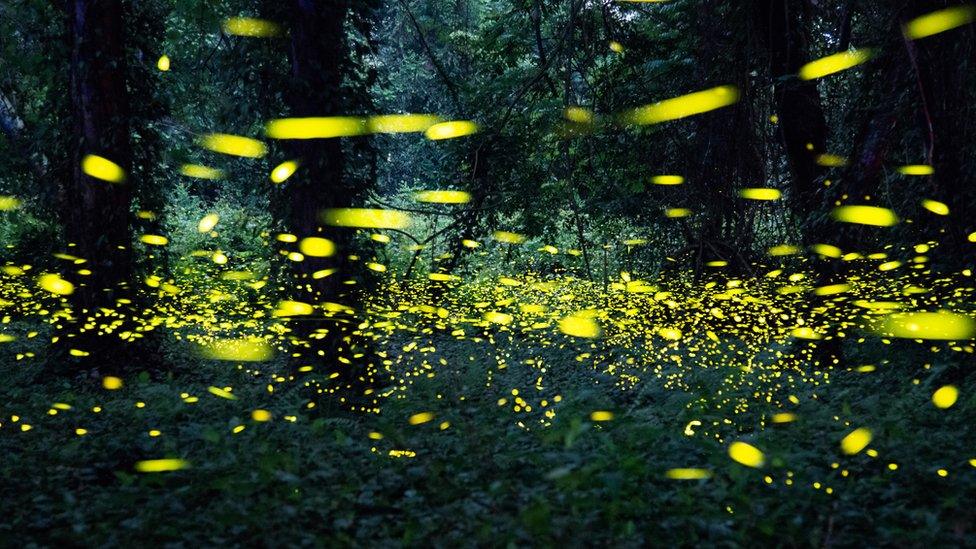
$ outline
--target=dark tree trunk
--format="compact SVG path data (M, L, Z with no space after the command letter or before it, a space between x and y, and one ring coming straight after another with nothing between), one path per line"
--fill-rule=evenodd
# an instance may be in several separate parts
M121 0L72 0L66 3L71 50L70 69L70 90L73 117L72 176L65 186L62 199L63 219L67 240L75 244L68 252L85 259L92 273L77 289L73 297L77 306L89 310L112 302L120 287L128 283L132 273L130 214L133 193L131 182L111 183L85 175L81 168L82 160L88 153L108 158L128 171L132 156L129 135L129 99L125 82L125 65L123 7Z
M589 247L585 235L585 228L580 209L579 193L575 176L576 166L576 159L571 146L574 134L571 130L563 139L561 146L561 159L564 166L563 173L569 197L569 203L573 216L573 223L577 238L577 242L582 254L586 279L592 282L592 276ZM575 37L577 22L577 11L571 3L567 33L564 75L563 98L563 105L564 111L576 106L575 94L573 88L573 67L576 44ZM540 66L545 66L541 40L538 36L539 27L536 25L537 38L540 50Z
M740 91L740 99L736 104L699 116L688 122L695 125L695 157L689 170L691 195L688 204L697 212L695 223L681 223L689 248L695 251L691 256L696 276L701 275L704 264L714 261L726 261L725 273L738 274L750 273L749 254L753 233L751 209L756 205L739 197L738 192L742 187L766 186L763 161L757 146L759 142L752 105L754 96L750 79L751 59L749 55L751 18L746 5L731 4L726 6L714 1L699 20L697 31L702 41L697 51L701 58L700 68L706 66L705 60L726 56L726 61L720 73L698 69L699 89L728 84L734 85Z
M353 181L346 175L347 161L340 139L289 140L283 145L289 157L299 160L300 168L282 189L281 199L286 229L299 238L320 237L334 241L336 253L329 257L308 257L294 265L296 278L290 285L292 298L312 304L339 303L355 309L361 284L347 285L346 281L363 279L348 256L353 253L353 230L327 226L322 221L322 212L327 209L353 207L369 185L364 181ZM269 7L290 24L290 82L285 94L289 117L317 117L341 115L346 107L342 85L349 61L345 24L352 5L345 0L292 0L285 5ZM305 352L293 359L295 366L312 365L317 373L339 373L339 378L312 383L327 392L338 390L354 405L367 405L362 398L364 389L372 383L364 361L369 361L369 354L363 355L364 342L350 333L358 322L345 318L324 316L320 310L313 317L298 317L293 320L294 335L304 346ZM312 273L335 268L335 274L316 278Z
M770 77L774 83L774 107L791 177L790 207L800 226L802 242L806 245L824 242L829 230L820 214L824 201L821 191L826 171L817 161L818 155L825 153L828 131L820 95L815 81L802 81L796 74L807 61L807 22L810 0L757 0L757 33L765 46L769 60ZM839 361L842 356L841 340L832 337L813 346L800 345L799 353L811 361L825 366ZM834 264L821 260L814 260L815 276L818 284L825 284L836 275ZM820 301L811 301L810 308L830 306Z
M803 23L809 0L760 0L756 9L758 34L767 47L770 64L770 75L775 83L774 92L775 108L792 178L791 207L802 222L818 210L822 200L817 197L825 171L816 161L818 155L826 151L827 127L819 93L815 81L801 81L796 75L802 65L806 63L806 35ZM805 243L811 243L819 237L816 231L804 231Z
M976 27L967 26L912 42L905 43L918 77L915 84L918 120L926 137L926 149L922 158L909 159L915 163L929 162L936 171L929 179L932 198L946 202L950 208L950 216L943 218L928 218L933 232L944 229L945 235L934 234L941 244L940 255L941 261L949 261L959 268L971 262L972 243L967 240L967 235L976 231L976 202L972 197L973 177L965 168L971 160L976 133L972 120L976 114L976 78L973 61L976 57ZM916 17L945 7L945 1L925 0L914 4L907 12L908 17Z
M323 226L320 215L324 209L352 206L354 200L361 192L344 181L345 159L340 139L290 140L285 149L300 161L301 167L284 189L287 214L286 223L288 230L301 238L315 236L328 238L337 244L338 252L330 258L307 258L296 266L305 288L304 295L312 301L336 301L343 288L342 281L350 278L348 260L351 231ZM291 117L332 116L342 114L342 68L347 62L344 25L349 6L344 0L294 0L289 6L291 42L290 51L292 84L285 97ZM311 278L311 273L328 268L340 269L335 275L318 279Z

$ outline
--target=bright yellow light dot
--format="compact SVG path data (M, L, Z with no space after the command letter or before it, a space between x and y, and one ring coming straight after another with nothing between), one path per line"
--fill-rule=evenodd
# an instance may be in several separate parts
M593 319L575 315L570 315L559 320L558 327L559 331L570 336L584 338L595 338L600 336L601 332L599 324Z
M285 181L293 175L297 169L299 165L298 161L294 160L289 160L281 163L273 169L270 175L271 181L277 184L283 183Z
M612 420L614 418L614 414L609 411L595 411L590 414L591 421L598 422L603 422Z
M402 229L408 227L412 222L411 218L407 213L394 210L347 208L330 209L323 212L322 217L325 223L333 226L376 229Z
M886 208L862 205L848 205L838 207L833 210L832 216L835 220L848 223L860 224L884 227L892 226L898 223L899 219L894 212Z
M932 403L938 408L943 409L947 409L953 406L957 401L959 392L957 387L950 385L945 385L934 392L932 396Z
M213 386L208 387L208 392L222 398L230 400L235 400L238 398L230 392L224 389Z
M828 296L848 292L851 288L851 284L834 284L825 286L818 287L813 290L813 294L820 296Z
M206 358L214 360L235 361L249 362L270 360L274 354L273 348L264 340L252 339L220 339L205 345L201 345L199 349L202 355Z
M928 165L907 165L898 167L898 172L904 175L921 176L930 175L934 173L933 167Z
M0 195L0 211L9 211L14 210L19 208L21 204L20 200L13 196L5 195Z
M628 111L621 116L621 122L639 125L655 124L699 114L727 106L736 103L739 98L739 90L733 86L721 86L665 100Z
M499 230L494 232L493 235L494 239L500 242L510 244L520 244L527 239L524 235L512 232Z
M846 166L848 162L846 158L838 155L825 153L818 155L815 160L817 164L826 167L842 167Z
M585 108L577 106L572 106L565 109L563 114L565 119L576 124L593 124L595 120L593 112Z
M368 118L367 123L368 131L375 133L402 133L421 132L442 121L439 117L433 115L423 114L393 114L391 115L382 115L372 116Z
M765 457L762 451L747 443L739 441L731 443L728 449L728 454L730 458L739 463L746 466L755 468L762 467L765 462Z
M879 332L888 336L912 339L952 340L961 340L968 339L976 333L976 321L966 315L944 311L932 312L896 313L888 315L883 322Z
M870 443L873 437L872 432L866 428L858 428L847 435L841 440L840 445L841 449L845 454L852 455L859 453Z
M776 257L783 256L793 255L799 253L800 249L799 247L791 245L787 245L778 245L770 247L768 250L769 255Z
M75 431L76 435L81 436L85 435L89 432L86 429L82 428L76 428Z
M780 199L782 193L780 190L773 188L745 188L740 190L740 195L742 198L762 201L774 201Z
M317 237L309 237L301 240L299 244L299 249L303 255L314 257L327 257L332 256L335 252L335 246L333 242L325 238Z
M91 177L113 183L121 183L125 181L126 175L122 167L110 160L100 156L89 154L83 158L81 166L83 172Z
M414 198L419 202L449 204L462 204L470 202L471 198L470 193L464 191L448 190L428 190L415 193Z
M102 381L103 388L110 390L117 390L123 388L123 382L120 378L112 376L105 376Z
M945 469L941 469L941 468L937 470L937 474L941 477L943 477L943 478L948 476L948 471Z
M796 420L796 415L793 413L783 412L785 413L778 413L773 415L771 419L773 423L779 424L792 422Z
M932 213L937 214L935 215L945 216L949 214L949 207L944 203L937 201L929 199L923 199L921 203L924 208Z
M513 320L513 317L511 315L499 312L493 311L484 313L484 319L489 322L504 325L510 324Z
M657 333L656 334L669 341L680 341L683 335L679 329L675 328L658 328Z
M225 34L248 37L257 37L262 38L273 37L279 35L281 31L280 27L275 23L265 20L255 18L241 17L233 17L225 20L223 24L223 30Z
M201 218L197 226L197 231L200 233L208 233L212 231L217 224L219 222L220 218L218 214L209 214Z
M256 409L252 411L251 417L255 421L262 422L266 422L272 420L272 415L269 411L262 409Z
M440 140L466 136L478 132L478 125L470 121L449 121L431 125L425 132L425 136L430 140Z
M683 176L677 175L657 175L652 176L651 180L652 184L669 186L672 185L678 185L683 184L685 180Z
M798 327L791 330L791 335L799 339L814 340L819 340L823 338L822 334L807 326L801 326L803 327Z
M811 250L821 256L832 258L839 258L843 255L841 249L835 246L827 244L815 244L811 246Z
M905 36L911 39L920 39L953 29L969 23L976 19L976 6L970 5L960 5L929 13L916 18L908 22L903 29Z
M139 472L149 473L175 471L189 467L189 463L181 459L157 459L155 460L148 460L140 461L135 464L135 470Z
M429 422L435 418L435 414L431 412L423 412L421 413L415 414L409 417L408 421L410 425L416 425L423 424Z
M55 274L43 274L38 279L38 285L43 289L51 293L58 295L71 295L74 291L74 285L70 282L61 278Z
M852 50L831 55L806 64L800 68L799 77L803 80L809 80L819 78L845 70L866 62L872 57L872 51L868 49L862 49L858 50Z
M218 134L205 135L200 141L200 146L209 150L223 154L251 158L257 158L262 157L268 152L265 144L260 141L248 137L226 134Z
M188 177L212 180L224 178L224 172L221 170L201 165L193 164L185 164L181 166L181 174Z
M167 55L163 55L158 58L157 65L158 70L165 72L170 70L170 59Z
M674 469L670 469L665 472L665 476L670 479L679 480L697 480L710 478L711 474L708 470L695 468L676 468Z
M164 246L168 244L168 240L165 236L148 234L145 234L140 237L140 241L148 245L159 246Z
M289 118L273 120L267 123L265 127L265 133L267 137L275 139L322 139L363 135L369 131L365 119L356 117L311 117L309 118Z

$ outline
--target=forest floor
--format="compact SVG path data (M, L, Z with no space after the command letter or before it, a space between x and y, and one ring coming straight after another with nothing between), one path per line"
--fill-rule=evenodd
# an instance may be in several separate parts
M335 396L313 396L306 383L325 388L332 377L328 372L297 373L288 365L290 316L270 314L289 305L207 289L161 296L154 312L159 356L166 370L135 363L124 369L122 386L109 391L97 369L63 374L50 363L51 297L35 296L26 283L5 279L7 311L0 348L0 545L211 545L215 544L614 545L682 544L735 545L976 545L976 446L971 344L880 337L850 315L849 303L920 286L918 281L863 282L841 301L814 308L785 281L687 282L667 288L623 278L607 290L571 278L548 282L527 277L482 283L453 282L447 295L429 283L393 283L364 306L358 330L373 342L378 413L349 412ZM828 318L834 325L850 320L842 362L822 367L811 362ZM275 357L201 355L200 347L245 336L272 343ZM970 301L957 280L929 281L926 296L946 308ZM960 386L959 399L948 410L933 405L932 393L947 383ZM855 449L840 442L857 428L870 431ZM146 472L149 462L169 471Z

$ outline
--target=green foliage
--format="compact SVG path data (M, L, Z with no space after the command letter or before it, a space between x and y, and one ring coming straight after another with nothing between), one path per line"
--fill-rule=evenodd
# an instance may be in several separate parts
M822 545L832 541L847 544L971 544L973 516L967 498L976 487L965 463L944 464L954 472L942 479L933 471L941 456L966 450L972 432L966 421L976 409L971 393L949 414L931 407L926 398L950 364L939 364L921 387L905 382L906 373L917 368L918 353L899 353L875 373L835 372L829 393L812 383L795 385L789 390L801 399L797 423L739 435L765 450L771 464L763 471L744 468L724 456L724 445L683 435L680 426L695 418L708 425L725 417L707 404L727 377L741 374L736 368L699 369L688 391L670 391L651 383L622 392L602 373L560 366L573 363L571 350L529 348L512 341L510 364L535 356L555 365L550 384L561 388L563 398L550 428L522 427L508 408L495 402L513 387L530 388L534 380L516 367L499 371L491 387L484 387L484 355L472 344L441 338L432 341L451 364L471 364L432 379L418 380L404 398L391 400L380 416L357 418L331 414L282 419L302 402L297 393L269 397L262 383L243 381L244 371L203 362L174 346L172 372L161 377L129 375L126 387L116 392L24 374L34 370L4 359L4 402L0 448L8 457L0 467L5 516L0 532L7 541L66 542L83 538L98 545L239 543L272 536L282 544L402 543L555 545L582 541L620 545L666 543ZM870 421L880 438L880 458L840 456L835 443L849 429L832 418L839 405L856 421ZM131 463L146 456L179 456L192 462L188 470L154 475L134 473ZM702 482L664 479L664 470L692 465L710 468L715 476ZM48 408L54 402L70 402L73 408L47 420L26 412ZM232 386L239 400L228 401L206 393L207 385ZM422 410L436 413L434 422L410 427L403 418ZM249 420L251 406L267 407L276 418L268 424ZM614 421L594 424L587 417L594 409L618 410ZM32 431L20 434L10 414L35 425ZM748 386L722 396L750 400ZM411 450L416 457L390 457L390 450ZM200 397L196 404L184 403L179 393ZM77 425L89 429L83 438L71 433ZM279 371L283 364L266 364L261 371ZM368 439L367 431L382 432L382 441Z
M275 305L312 285L286 277L298 246L279 242L296 179L273 185L268 173L292 151L262 134L267 120L288 116L293 83L289 32L262 40L224 34L220 27L228 16L266 17L284 26L287 4L276 0L125 0L125 80L131 100L131 242L139 267L129 285L148 297L128 308L76 307L38 290L37 273L58 271L83 286L92 262L77 261L58 220L76 207L62 198L73 174L70 56L63 2L0 0L0 195L18 197L21 207L0 214L0 282L0 405L0 545L321 545L603 545L976 546L972 348L870 340L844 346L845 361L822 367L802 344L774 342L754 353L739 334L725 339L718 365L702 358L701 349L645 338L581 341L559 334L544 342L495 325L468 339L447 336L438 307L455 307L474 317L539 298L538 287L501 288L498 278L531 273L541 282L569 282L547 306L627 311L605 288L634 279L752 283L774 268L800 293L790 311L774 307L745 331L845 309L853 300L819 300L807 292L836 278L865 281L863 256L851 267L810 256L769 258L771 245L827 242L904 263L901 271L932 275L930 292L892 286L871 299L898 300L918 309L967 308L976 216L975 80L973 26L911 43L899 31L905 19L943 7L944 1L790 2L789 29L804 62L854 46L878 50L871 62L817 82L807 110L823 112L827 152L848 162L817 171L810 196L801 196L781 114L782 90L799 82L770 68L779 52L762 17L777 1L628 3L605 0L374 0L350 2L341 37L339 114L425 113L479 124L475 135L437 142L416 133L343 138L341 181L310 181L314 193L349 189L358 206L408 211L415 223L402 230L356 232L336 256L387 267L383 274L356 275L347 297L359 314L389 299L382 319L341 315L291 321L275 317ZM356 414L300 375L310 363L339 375L348 358L390 362L374 390L385 395L380 414ZM629 109L726 83L742 92L736 105L683 120L635 128L618 116ZM201 340L251 335L253 328L273 341L279 359L248 365L205 359L196 346ZM844 232L830 218L833 206L848 202L889 206L905 221L884 233ZM134 318L150 337L76 369L60 347L133 329ZM270 151L263 159L235 158L199 147L200 137L217 131L262 139ZM874 429L876 455L842 456L836 442L862 423ZM756 386L762 382L783 402L794 395L797 422L775 426ZM768 462L762 470L742 467L725 454L734 438L762 448ZM383 321L392 335L362 352L336 325L376 329ZM529 416L514 391L559 392L544 420ZM467 190L473 201L463 205L419 204L413 194L428 189ZM189 469L154 475L136 473L135 462L160 457L186 458ZM948 383L965 388L951 413L931 406L931 392ZM747 186L782 189L784 200L764 204L740 199ZM713 477L699 481L668 480L666 470L686 467L706 468ZM220 179L194 179L180 173L186 163L221 169ZM934 216L919 206L921 197L947 202L951 216ZM932 164L934 175L910 178L896 169L903 164ZM123 390L101 389L104 374L124 372ZM678 187L651 184L658 174L681 174L686 182ZM518 247L492 237L496 229L526 236ZM727 279L703 268L713 260L729 261ZM457 275L463 282L428 285L430 273ZM408 418L423 411L436 414L432 422L411 426ZM144 233L167 237L165 247L142 244ZM220 217L212 231L196 229L205 214ZM688 219L665 218L669 207L690 208ZM684 301L688 311L709 311L694 294ZM237 400L217 397L208 387L232 387ZM785 369L776 363L784 353L804 357ZM270 423L252 419L255 407L272 412ZM579 108L592 120L569 120L568 108ZM596 410L613 412L613 421L590 420ZM646 303L670 299L655 286ZM837 316L832 335L852 327ZM159 56L169 56L170 71L157 70ZM689 325L705 333L722 321ZM547 366L544 382L529 364ZM579 358L600 351L606 361Z

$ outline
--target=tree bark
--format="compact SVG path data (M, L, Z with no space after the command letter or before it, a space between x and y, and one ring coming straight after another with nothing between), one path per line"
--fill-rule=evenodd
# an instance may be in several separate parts
M313 301L335 301L342 292L341 281L349 277L348 257L352 231L325 226L321 221L321 212L326 209L351 206L359 191L344 181L345 159L340 139L289 140L285 145L286 150L300 161L300 170L290 179L284 189L286 205L286 228L300 238L315 236L326 237L337 244L337 253L329 258L307 258L296 265L303 287L305 297ZM343 26L349 7L348 2L341 0L294 0L289 7L291 40L290 47L291 85L285 98L292 117L332 116L342 114L341 68L346 64L345 34ZM311 273L327 268L340 269L335 275L314 280Z
M820 201L817 196L825 170L816 161L818 155L826 151L827 127L820 96L815 81L801 81L796 75L802 65L806 63L806 36L803 26L803 16L808 8L806 0L760 0L756 13L759 33L767 48L770 64L770 75L774 82L774 100L780 131L792 177L791 208L802 222L818 209ZM815 231L804 231L805 243L819 237Z
M82 171L82 160L88 153L108 158L128 172L132 156L129 132L129 99L125 81L125 65L123 6L122 0L72 0L66 3L71 50L70 65L70 90L73 118L72 173L63 190L62 213L67 240L75 245L68 252L85 259L92 273L72 296L77 306L89 310L112 302L120 288L129 282L132 272L130 213L132 202L132 182L112 183L90 177Z
M289 140L283 145L288 154L299 161L301 167L284 185L281 196L286 230L300 238L323 236L336 244L336 253L329 257L310 257L293 264L296 278L288 283L294 299L312 304L337 303L356 309L358 285L346 285L359 275L349 257L353 252L353 229L331 227L322 223L322 211L355 206L367 187L362 181L352 181L346 176L347 160L341 140L333 139ZM318 117L344 114L343 80L349 61L345 25L352 5L347 0L290 0L279 14L290 23L290 79L285 98L290 117ZM352 357L365 345L346 328L358 324L347 318L331 317L319 310L312 316L295 318L292 323L296 340L305 351L292 360L296 367L311 365L319 372L340 374L335 380L316 381L312 383L327 392L341 392L354 405L366 405L362 399L363 391L371 382L366 366ZM328 269L336 269L333 275L316 278L313 273Z

